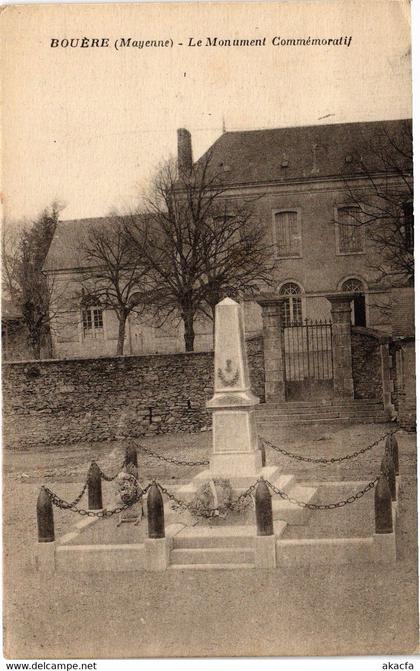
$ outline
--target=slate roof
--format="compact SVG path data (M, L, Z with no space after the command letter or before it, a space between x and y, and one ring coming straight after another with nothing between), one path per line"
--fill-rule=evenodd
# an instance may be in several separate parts
M325 178L357 171L357 163L362 152L365 159L368 145L384 130L392 136L398 134L402 121L411 123L410 119L386 121L347 123L281 128L264 130L225 132L197 162L198 166L210 152L212 166L220 172L223 183L230 184L244 184L282 180L298 180L302 178ZM351 161L346 162L346 157L351 157Z
M210 152L212 164L226 185L253 184L304 179L319 179L357 172L357 165L361 152L366 159L366 147L384 130L392 136L398 134L402 123L411 123L411 120L393 120L281 128L264 130L225 132L197 162L198 166ZM46 271L75 269L81 266L81 249L93 227L115 225L115 217L102 217L59 222L44 265Z
M110 217L102 217L60 221L58 223L43 268L44 271L68 270L88 267L95 264L86 261L83 252L83 248L85 244L89 239L90 232L98 227L102 228L115 226L118 221L119 217L114 216Z
M81 266L81 252L83 245L88 239L89 232L95 227L99 225L107 225L107 218L90 218L86 219L61 221L58 222L43 268L44 271L57 270L73 269Z

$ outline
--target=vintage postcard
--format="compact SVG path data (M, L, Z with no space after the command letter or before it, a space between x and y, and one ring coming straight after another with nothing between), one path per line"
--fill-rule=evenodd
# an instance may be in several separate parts
M8 659L86 660L77 669L95 668L96 660L211 657L305 657L362 655L399 656L410 669L418 649L418 576L414 298L414 229L410 3L403 0L291 0L287 2L234 2L14 5L2 9L2 368L3 394L4 656Z

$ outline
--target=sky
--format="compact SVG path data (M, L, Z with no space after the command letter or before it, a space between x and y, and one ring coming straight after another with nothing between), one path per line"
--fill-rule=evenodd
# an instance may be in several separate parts
M130 207L146 189L159 164L176 151L176 128L187 127L192 133L194 158L198 158L222 133L223 121L227 131L235 130L410 117L411 113L409 3L393 0L301 2L251 3L222 3L29 6L7 7L3 23L3 158L2 162L3 210L7 221L34 216L56 198L65 205L61 217L67 219L106 215L111 209ZM109 39L111 46L119 38L173 40L174 48L51 48L51 40L85 36ZM205 40L207 36L225 38L267 38L265 47L187 47L189 38ZM350 46L272 46L273 37L294 38L352 36Z

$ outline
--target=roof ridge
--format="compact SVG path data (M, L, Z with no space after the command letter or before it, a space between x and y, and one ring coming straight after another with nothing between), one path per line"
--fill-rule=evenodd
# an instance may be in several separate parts
M306 128L323 128L333 126L347 126L352 125L352 126L369 124L392 123L392 122L399 123L406 121L412 121L412 117L400 118L357 121L323 123L313 124L306 124L290 126L280 126L238 130L226 130L218 139L230 134L249 133L254 133L272 131L288 130Z

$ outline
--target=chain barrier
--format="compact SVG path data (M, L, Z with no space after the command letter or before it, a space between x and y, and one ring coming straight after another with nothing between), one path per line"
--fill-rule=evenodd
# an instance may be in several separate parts
M124 468L127 464L126 459L124 459L122 464L120 468L116 474L112 476L109 476L105 474L99 466L98 467L100 474L101 478L106 482L110 482L116 479L119 474Z
M164 486L157 482L155 482L162 493L180 509L193 513L195 516L208 517L207 513L202 513L198 511L193 501L189 502L178 498L173 494L167 490ZM242 511L244 503L248 498L250 503L252 496L257 486L259 481L257 480L245 491L233 500L231 499L227 506L228 510L233 512L238 511Z
M133 443L135 447L143 452L160 460L177 465L190 466L202 466L210 464L209 460L194 461L180 460L170 457L166 457L155 452L149 448L147 448L139 444Z
M75 506L79 503L83 496L86 490L88 485L88 481L86 481L81 491L77 497L71 502L68 503L68 507L70 508ZM45 486L44 489L46 489Z
M363 489L358 491L357 493L337 502L325 504L314 504L301 501L289 496L286 492L276 487L271 482L264 480L267 485L274 493L279 495L283 499L297 505L302 508L307 508L311 510L330 510L343 507L348 504L350 504L361 498L369 491L374 488L379 479L378 475L374 480L370 481Z
M80 508L73 502L68 502L61 498L48 488L44 486L44 489L49 497L53 505L63 510L70 510L77 513L82 516L102 518L109 518L131 507L142 500L143 496L148 492L153 483L149 483L145 488L140 490L130 503L125 504L112 509L105 509L97 511L87 510Z
M107 509L98 511L85 510L77 507L77 505L86 488L86 486L76 499L72 502L68 502L61 498L49 489L45 487L44 488L54 506L64 510L70 510L83 516L103 518L108 518L125 510L131 507L145 496L153 484L157 485L163 494L180 509L191 512L196 516L201 516L206 517L206 514L202 514L197 510L193 501L187 501L176 496L160 483L156 481L152 481L139 491L135 498L130 503L122 505L110 510ZM246 500L251 501L259 482L265 482L271 491L282 499L287 501L300 507L312 510L329 510L341 508L356 501L364 496L368 492L375 487L379 479L378 475L374 480L370 481L365 487L345 499L330 503L322 504L315 504L305 502L288 495L285 491L280 489L264 478L255 481L250 487L237 497L229 502L228 507L228 511L241 511Z
M283 448L275 445L270 441L260 436L260 438L264 446L267 446L289 458L303 462L327 465L344 462L344 461L353 459L367 452L375 447L388 437L396 433L399 429L397 428L381 436L371 444L352 453L343 456L330 458L320 457L308 457L289 452Z

